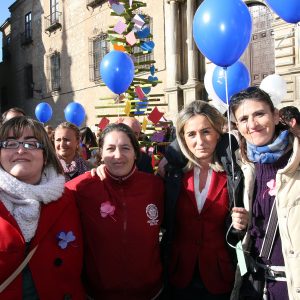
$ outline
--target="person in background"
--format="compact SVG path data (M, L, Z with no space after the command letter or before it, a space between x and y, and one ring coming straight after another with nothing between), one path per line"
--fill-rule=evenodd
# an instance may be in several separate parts
M216 148L223 135L222 129L224 124L224 118L217 110L206 102L197 100L191 103L179 113L176 128L177 139L180 149L176 149L172 146L167 150L166 157L167 164L164 176L165 182L165 215L164 222L165 232L162 242L169 289L169 299L183 299L187 300L200 299L206 300L229 299L234 283L235 262L226 243L226 234L232 222L232 228L229 240L234 246L243 235L243 230L247 227L248 215L244 208L234 206L241 206L241 192L237 192L240 180L231 186L236 197L236 204L233 197L228 196L233 192L228 190L226 174L216 155ZM180 150L181 150L185 158L181 157ZM238 177L239 173L237 171L234 176Z
M54 146L54 130L52 126L51 125L47 125L43 127L45 128L45 129L49 138L53 144Z
M279 111L280 122L284 125L287 125L291 132L298 137L300 137L300 113L297 107L293 106L288 106L281 108Z
M97 155L98 151L98 145L94 134L90 128L88 127L84 127L80 129L80 139L82 151L82 155L84 159L89 161L93 166L96 166Z
M80 132L77 126L69 122L63 122L56 127L54 134L54 140L56 153L63 167L66 181L68 181L91 169L88 164L79 154Z
M256 87L250 87L232 96L229 107L235 119L240 136L240 157L239 161L245 177L244 200L245 208L249 211L250 217L246 235L243 242L243 246L246 257L250 255L254 267L248 269L248 273L237 281L233 299L267 299L278 300L299 299L300 273L300 245L299 232L300 224L299 220L300 212L300 157L299 138L290 134L288 130L281 128L278 110L274 106L268 93Z
M17 107L14 107L9 109L2 114L1 120L1 124L2 124L8 120L14 117L20 116L24 116L26 115L25 111L21 108Z
M79 213L72 193L64 188L65 181L63 170L52 145L41 123L27 117L16 117L5 122L0 129L0 267L0 299L6 299L43 300L62 299L85 299L85 294L81 279L83 256L83 241Z
M138 170L148 173L154 173L151 161L151 157L144 152L142 150L141 153L139 160L137 162L137 166ZM130 127L133 131L137 139L139 140L141 132L141 126L138 120L132 117L126 117L124 118L119 118L116 123L121 123L125 124Z
M135 162L139 159L140 153L139 144L133 132L126 124L109 124L104 130L100 139L99 148L106 176L102 181L96 176L92 177L90 172L82 175L67 183L67 187L74 191L80 212L83 225L85 240L85 268L84 277L89 296L96 300L141 300L158 299L162 286L162 266L160 257L159 234L163 216L163 183L160 178L137 170Z

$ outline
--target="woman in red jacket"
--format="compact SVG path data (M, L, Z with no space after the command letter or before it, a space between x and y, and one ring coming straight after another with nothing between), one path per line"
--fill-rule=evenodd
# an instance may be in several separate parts
M160 178L137 170L135 163L140 154L139 144L132 130L126 124L110 124L102 133L99 145L101 157L105 167L106 177L102 182L98 177L91 177L90 173L84 174L68 182L67 186L73 190L80 209L85 241L85 277L87 290L90 297L103 300L143 300L158 299L162 286L162 267L160 257L159 234L163 213L163 184Z
M59 161L56 157L54 149L41 123L26 117L15 117L4 123L0 129L0 268L0 299L11 300L25 300L86 299L80 277L82 269L83 245L79 214L71 192L65 191L64 186L65 181L62 168ZM15 271L20 268L19 272Z
M176 129L177 139L180 149L187 160L187 164L183 176L181 168L178 173L172 161L168 159L167 171L165 175L166 187L166 240L169 271L168 277L171 288L171 299L200 300L220 300L229 299L234 281L234 265L227 246L225 237L226 233L226 221L231 222L230 210L232 209L232 219L233 227L238 230L244 230L247 224L247 214L244 208L233 207L233 203L229 201L229 195L227 187L227 178L223 168L216 158L216 146L222 134L222 129L224 122L223 116L213 107L203 101L194 101L180 112L177 120ZM178 180L182 175L182 181Z

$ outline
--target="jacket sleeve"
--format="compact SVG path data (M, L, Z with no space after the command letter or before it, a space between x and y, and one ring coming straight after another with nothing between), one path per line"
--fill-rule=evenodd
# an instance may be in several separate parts
M171 165L177 168L181 168L181 169L185 167L188 161L181 151L179 145L177 141L177 139L175 139L167 148L165 153L165 157L170 165Z

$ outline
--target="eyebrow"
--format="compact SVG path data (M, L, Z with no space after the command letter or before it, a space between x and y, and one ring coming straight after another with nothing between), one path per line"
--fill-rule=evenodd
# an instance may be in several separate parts
M200 131L212 129L212 127L206 127L201 129L200 130ZM187 133L198 131L196 130L191 130L189 131L184 132Z
M25 135L24 140L35 139L37 140L38 139L34 136L26 136ZM13 136L8 136L7 139L15 139L16 141L17 138Z

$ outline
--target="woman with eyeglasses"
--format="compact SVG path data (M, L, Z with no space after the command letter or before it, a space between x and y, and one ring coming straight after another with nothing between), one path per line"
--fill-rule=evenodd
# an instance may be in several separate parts
M250 215L247 233L243 242L243 247L246 259L252 263L248 265L248 273L236 283L236 288L233 295L233 299L268 299L277 300L300 299L300 240L299 236L300 228L300 156L299 139L280 127L278 110L274 106L269 95L257 87L251 87L231 97L230 105L231 113L235 119L240 136L240 164L244 174L245 182L244 204ZM250 254L250 259L246 257Z
M86 161L79 155L80 145L80 131L78 127L72 123L68 122L63 122L56 127L54 134L54 139L55 149L58 157L63 167L64 172L66 180L66 182L82 174L91 169L87 161Z
M82 235L78 210L75 202L70 191L65 190L64 186L65 180L62 167L56 155L50 140L41 123L27 117L16 117L4 123L0 129L0 299L24 299L28 300L43 299L85 299L84 291L80 278L82 266L83 248Z

